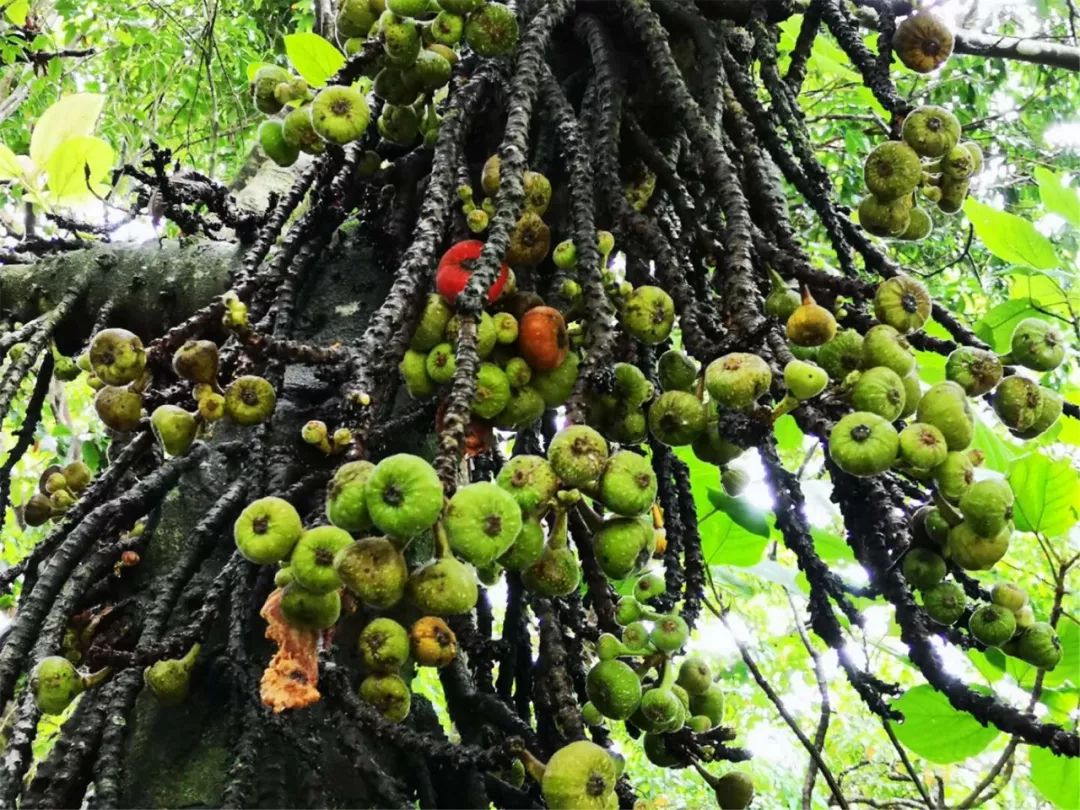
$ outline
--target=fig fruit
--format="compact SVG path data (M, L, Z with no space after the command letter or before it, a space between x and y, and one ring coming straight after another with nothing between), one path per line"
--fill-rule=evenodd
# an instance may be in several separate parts
M404 721L411 709L411 692L409 687L401 677L395 674L386 675L370 675L361 682L359 693L362 700L371 705L387 720L396 723Z
M444 512L443 521L451 549L461 558L477 566L486 566L493 562L511 547L521 530L522 524L521 511L514 497L494 482L477 482L460 488L449 501Z
M902 572L905 578L914 589L925 590L937 586L945 577L947 570L945 560L935 552L921 548L913 548L903 557Z
M881 237L902 237L910 226L912 203L905 197L885 202L872 194L861 199L858 208L858 223L870 234Z
M968 625L971 635L983 644L992 647L999 647L1012 638L1016 630L1016 620L1012 611L992 604L979 606L970 616Z
M108 674L108 669L86 676L82 675L68 659L61 656L48 656L39 660L30 672L28 686L39 711L46 714L61 714L75 698L88 688L101 682Z
M683 391L666 391L654 401L649 409L648 420L649 429L655 439L669 446L682 446L692 443L704 430L707 423L706 409L695 395Z
M580 582L580 565L574 553L566 547L554 547L548 542L538 560L520 573L525 589L540 596L547 597L564 596L576 590Z
M857 331L853 329L845 329L838 332L834 338L821 346L818 352L816 361L828 374L831 379L837 382L841 382L846 379L849 374L859 369L863 358L863 336Z
M340 616L341 606L340 591L333 590L319 595L305 590L294 582L284 586L281 602L282 614L288 623L300 629L313 630L322 630L333 626Z
M255 106L261 112L268 115L274 114L280 111L283 105L277 98L275 92L276 88L280 83L291 81L291 76L285 69L274 65L264 65L258 69L251 83L251 89Z
M520 571L534 564L543 553L545 542L543 526L537 517L525 517L522 522L521 531L510 548L498 559L499 564L508 571Z
M1019 375L1014 375L1006 378L999 384L993 395L993 406L996 414L1007 427L1015 431L1026 431L1031 429L1039 418L1043 405L1043 391L1039 385L1032 380Z
M616 604L615 617L617 623L621 626L626 626L641 619L642 613L641 605L631 596L625 596L620 598Z
M23 506L23 519L28 526L40 526L46 523L53 515L53 507L49 497L41 493L34 493Z
M628 719L637 709L642 695L641 684L637 674L631 667L619 660L601 660L589 670L586 680L586 691L589 699L602 715L610 719L621 720Z
M389 65L400 68L408 68L414 64L420 52L422 45L420 30L415 20L407 18L384 17L381 21L381 30L384 50L386 61Z
M435 293L430 293L427 298L416 329L410 343L410 348L417 351L428 351L434 348L443 341L444 334L453 312L442 295Z
M1047 623L1036 622L1024 629L1017 640L1017 657L1032 665L1045 670L1053 670L1060 661L1063 653L1060 639L1052 626Z
M664 733L675 731L682 723L686 711L675 693L669 688L656 687L647 690L642 694L638 709L633 716L632 722L645 732Z
M447 666L456 658L458 649L456 636L443 619L433 616L425 616L415 622L409 630L409 644L414 659L419 665L440 668Z
M544 457L531 455L513 456L502 468L497 476L496 483L512 495L524 516L540 516L547 510L559 487L559 479L551 464ZM606 455L606 442L602 453Z
M340 588L342 583L334 564L337 553L352 544L352 538L345 530L332 526L320 526L305 531L293 548L290 561L294 581L307 591L318 594L322 594Z
M605 521L594 537L593 546L597 561L602 571L609 579L620 580L632 574L640 562L644 550L650 547L653 536L651 526L641 519L633 518L613 518Z
M941 67L948 59L953 51L954 37L945 22L939 16L924 10L920 10L904 19L897 27L892 40L893 49L906 67L918 73L929 73Z
M795 359L786 364L784 371L784 382L789 395L799 402L815 397L823 391L828 384L829 378L827 372L817 364Z
M1037 318L1027 318L1020 322L1013 331L1009 356L1012 361L1030 369L1042 372L1052 371L1063 361L1065 353L1065 339L1055 325Z
M738 410L744 410L752 407L761 396L768 391L772 380L772 373L767 363L758 355L747 353L730 353L710 362L705 371L705 386L711 398L722 407Z
M873 149L864 161L864 179L868 188L873 195L884 202L891 201L912 194L922 179L923 168L919 156L912 148L902 141L886 141Z
M690 391L694 388L698 373L698 364L686 353L677 349L669 349L659 359L657 365L657 374L661 389L665 391L675 390Z
M144 683L151 690L158 702L164 705L178 705L185 700L189 692L191 677L197 657L201 648L199 644L195 644L181 659L172 659L160 660L144 669Z
M650 633L649 638L653 645L659 650L665 652L674 652L682 648L688 639L690 631L686 621L676 614L669 614L660 617L655 620L653 628Z
M674 322L675 312L674 302L669 294L661 288L653 286L641 286L634 289L626 299L621 315L622 324L629 334L641 342L650 345L661 343L669 337Z
M909 219L908 226L905 230L898 238L907 241L920 241L930 235L933 230L933 221L927 211L922 208L914 205L909 211Z
M519 31L517 18L514 12L503 3L491 2L483 5L467 16L464 33L465 41L473 51L484 57L492 57L505 56L513 53L517 46Z
M755 791L752 779L747 775L739 771L729 771L712 784L718 806L721 810L742 810L750 805L753 800Z
M851 393L852 405L858 410L873 413L891 422L897 419L904 408L906 392L901 378L891 369L881 365L867 370L861 374Z
M877 287L874 298L874 312L877 319L903 333L920 330L930 316L932 301L928 290L923 283L907 275L899 275L881 282Z
M1028 595L1024 590L1010 583L995 583L991 589L991 603L1013 612L1018 611L1028 603Z
M347 144L360 138L367 128L370 120L370 112L364 95L357 87L340 85L330 85L319 90L311 104L311 116L313 128L318 135L328 142L340 145Z
M962 388L956 383L945 381L931 386L923 395L916 412L918 421L932 425L942 432L950 451L958 451L966 449L971 443L974 433L974 420L970 404Z
M608 445L604 438L594 429L583 425L571 425L559 431L552 439L548 448L548 459L557 477L568 487L572 487L590 489L595 486L605 467L608 457Z
M1002 380L1003 365L996 354L982 349L963 346L956 349L948 357L946 364L946 379L960 385L969 397L977 397L989 392Z
M249 426L266 421L272 416L276 403L276 393L272 384L261 376L245 375L235 379L225 391L225 415L239 425Z
M724 706L724 694L722 688L717 684L713 683L708 686L703 693L690 693L690 710L696 716L706 716L710 721L712 729L722 723Z
M1024 440L1035 438L1050 428L1062 414L1064 403L1063 398L1056 392L1040 387L1041 399L1038 412L1033 423L1026 429L1012 431L1015 436Z
M865 412L855 412L844 417L837 422L830 433L828 444L829 454L834 463L846 473L857 476L872 476L886 471L894 462L899 448L899 439L895 428L885 419L873 413Z
M104 424L111 429L120 432L127 432L137 429L142 413L142 399L140 395L126 387L105 386L98 391L94 399L95 411Z
M326 148L326 143L315 130L312 123L310 104L290 111L282 121L282 135L284 142L290 146L306 153L315 155L322 154Z
M387 457L378 463L368 479L365 497L370 519L380 531L392 537L405 539L413 537L434 524L442 510L443 500L442 485L434 469L421 457L405 454L398 454Z
M933 472L934 479L939 493L950 502L957 503L974 481L974 465L968 452L948 452L943 462Z
M908 114L903 123L902 138L922 157L935 158L941 157L958 144L961 132L960 124L954 115L943 107L929 105L918 108Z
M614 367L616 392L622 402L629 406L640 406L651 400L655 393L652 385L638 367L628 363L616 363Z
M288 557L303 532L300 516L290 503L280 498L271 496L255 500L243 509L234 524L234 540L241 555L255 564L266 565L278 562Z
M962 616L966 609L967 599L962 587L953 582L946 581L922 591L921 596L923 606L930 618L938 624L947 625L952 625Z
M804 290L801 304L791 315L786 322L786 333L789 340L798 346L811 347L823 345L829 341L836 335L838 327L833 314L827 309L817 304L808 290Z
M473 413L482 418L487 419L493 418L506 408L511 398L511 391L509 381L504 371L494 363L482 362L477 372L476 384L472 407Z
M914 470L927 473L940 467L945 461L949 453L944 436L936 427L924 423L914 422L907 425L899 434L899 451L901 460Z
M690 696L692 701L694 696L705 694L712 685L712 671L710 665L699 655L690 655L683 659L680 665L676 681L677 685L683 688Z
M789 286L785 280L771 268L769 272L770 280L770 291L765 300L764 308L766 313L781 320L785 323L802 301L801 293Z
M517 221L511 233L506 259L514 268L533 267L545 259L550 249L551 237L550 228L537 213L526 210Z
M650 462L646 457L629 451L620 451L610 457L600 478L599 489L599 496L605 507L616 514L626 516L639 515L649 510L656 496L657 486L657 479Z
M435 283L437 292L451 305L455 303L457 297L464 289L472 273L473 268L483 249L484 243L477 240L465 240L454 245L441 257L436 274ZM509 266L503 263L496 279L487 290L487 303L493 303L499 298L509 279Z
M339 8L337 19L337 28L339 35L346 38L359 37L366 37L377 20L377 14L372 8L368 0L343 0Z
M525 386L511 391L509 400L504 408L494 419L495 425L506 430L514 430L527 427L537 421L543 414L546 408L543 398L530 386Z
M397 622L387 617L377 617L367 624L358 636L358 647L362 662L367 669L378 674L390 674L399 671L407 660L410 650L410 638L405 628Z
M953 183L966 180L974 174L976 161L974 153L963 144L959 144L947 152L941 159L941 167L944 178Z
M326 516L333 525L350 532L364 532L369 530L372 525L366 502L367 483L376 466L370 462L361 460L346 463L337 469L327 489Z
M530 309L522 316L518 328L518 348L521 355L533 370L540 371L550 371L559 367L565 361L569 348L569 340L563 315L553 307L542 306Z
M863 340L862 367L869 368L883 366L892 370L901 377L908 375L915 369L916 361L905 338L893 327L886 324L880 324L868 329Z
M548 408L553 408L563 404L569 397L577 380L580 363L580 357L574 352L570 352L562 364L556 369L546 372L535 372L530 382L531 386L540 394Z
M174 354L172 364L174 372L181 378L195 383L212 384L216 381L219 367L219 354L217 345L213 341L205 340L187 340Z
M615 786L618 777L615 761L606 749L592 742L579 740L562 747L551 756L543 772L541 790L546 806L552 810L616 810L618 803Z
M973 483L959 500L959 507L964 519L974 532L985 537L991 537L999 533L1013 518L1014 495L1008 483L1002 479L987 479Z
M154 433L167 456L176 456L183 455L191 446L194 441L198 426L195 415L178 406L167 404L157 406L151 415L151 425Z
M406 589L409 599L422 613L437 616L459 615L470 612L478 600L478 586L476 576L472 568L451 556L447 556L432 561L413 572L407 582Z
M976 533L966 521L952 528L949 533L945 548L945 555L964 570L988 570L1002 558L1008 550L1012 532L1012 525L1006 525L996 534L990 537L983 537Z

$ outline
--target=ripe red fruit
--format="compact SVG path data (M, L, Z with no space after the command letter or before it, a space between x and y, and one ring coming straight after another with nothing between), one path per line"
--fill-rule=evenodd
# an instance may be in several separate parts
M549 371L558 367L566 358L569 348L569 342L565 321L560 311L548 306L540 306L527 310L519 321L518 347L521 355L535 371Z
M465 287L472 273L473 268L483 249L484 243L478 240L466 240L454 244L440 259L435 280L436 291L449 303L454 304L457 297ZM492 303L497 300L508 280L509 266L503 262L497 279L488 289L488 302Z

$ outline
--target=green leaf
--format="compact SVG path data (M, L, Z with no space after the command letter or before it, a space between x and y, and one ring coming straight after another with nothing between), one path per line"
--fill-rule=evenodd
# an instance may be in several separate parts
M988 648L985 652L973 649L967 650L967 656L979 672L991 683L998 681L1005 673L1004 653L995 648Z
M904 714L904 722L893 727L896 735L905 746L915 753L934 763L947 764L962 761L983 751L999 734L996 728L984 726L969 713L955 710L949 703L947 697L929 685L925 684L910 689L890 705Z
M90 195L91 190L100 194L100 186L113 168L114 154L112 147L101 139L94 136L75 136L66 140L53 150L45 166L48 177L47 186L58 202L77 201Z
M768 538L746 530L725 513L719 511L700 522L699 529L702 539L702 548L703 556L707 564L712 565L722 564L745 567L754 566L760 561L765 548L768 542Z
M1013 214L995 209L969 197L964 204L964 210L974 227L977 234L989 251L999 258L1011 264L1023 264L1039 269L1049 269L1059 266L1060 262L1052 244L1046 237L1039 233L1031 222Z
M774 429L779 449L787 451L801 449L803 445L804 435L802 431L798 426L793 416L786 414L774 423Z
M1044 683L1050 686L1056 686L1067 683L1080 686L1080 624L1067 617L1062 617L1057 627L1057 631L1062 648L1062 658L1054 669L1045 673Z
M304 80L313 87L322 87L346 62L345 56L331 43L317 34L306 32L286 35L284 39L286 52L291 63Z
M1049 537L1062 535L1075 524L1080 506L1080 487L1077 473L1068 460L1052 460L1040 453L1033 453L1016 460L1007 475L1015 496L1014 515L1016 527L1022 531L1039 532Z
M984 467L1004 474L1008 471L1015 457L1012 445L1008 443L990 426L976 415L972 448L980 450L985 455Z
M1061 176L1044 167L1040 166L1035 168L1034 175L1039 187L1040 196L1043 204L1049 211L1061 216L1074 227L1080 228L1080 190L1066 185Z
M1056 807L1073 809L1077 807L1077 787L1080 783L1080 759L1055 755L1046 748L1032 746L1028 748L1031 767L1031 779L1039 793Z
M31 139L29 153L32 160L39 166L45 166L51 154L63 141L76 136L91 134L104 105L105 97L97 94L84 93L65 96L42 113L34 128Z
M770 535L769 527L765 512L755 507L745 499L734 498L719 490L711 488L707 492L709 500L716 509L728 516L740 526L750 532L766 538Z
M22 177L23 171L16 154L4 144L0 143L0 181L14 180Z
M994 350L1003 353L1009 351L1011 335L1016 325L1025 318L1032 317L1046 318L1034 308L1031 301L1025 298L1008 300L994 307L975 324L975 333Z
M4 15L13 24L19 26L25 26L29 10L29 0L12 0L4 9Z
M843 538L827 531L812 528L811 533L815 550L822 559L828 562L845 561L855 560L852 549Z

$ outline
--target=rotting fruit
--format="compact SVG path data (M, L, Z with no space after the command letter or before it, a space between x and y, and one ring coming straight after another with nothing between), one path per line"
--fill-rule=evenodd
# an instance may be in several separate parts
M333 566L342 584L363 603L372 607L383 609L391 607L401 601L408 577L408 568L402 553L389 539L382 537L366 537L338 549L333 560Z
M443 619L435 616L426 616L416 620L409 631L409 643L413 658L419 665L440 668L447 666L456 658L458 649L456 636Z

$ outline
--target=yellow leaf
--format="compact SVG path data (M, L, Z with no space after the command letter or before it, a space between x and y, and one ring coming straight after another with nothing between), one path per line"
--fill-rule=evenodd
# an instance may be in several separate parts
M74 94L62 98L46 110L37 121L32 134L30 146L30 157L40 166L46 165L52 152L65 141L75 136L89 136L93 131L97 119L103 107L104 96L97 94Z
M66 139L53 150L45 167L48 177L47 186L57 202L73 202L88 197L92 188L96 192L113 167L114 155L112 147L96 136L82 135Z

